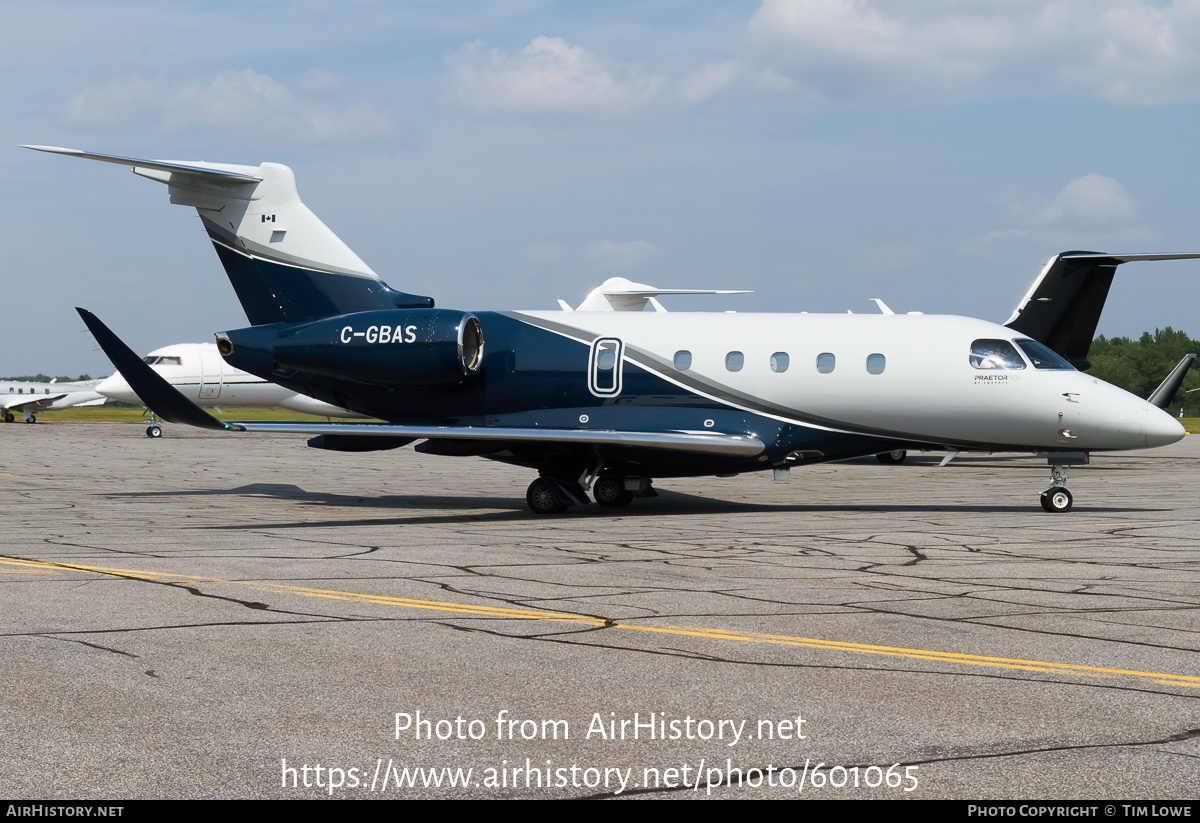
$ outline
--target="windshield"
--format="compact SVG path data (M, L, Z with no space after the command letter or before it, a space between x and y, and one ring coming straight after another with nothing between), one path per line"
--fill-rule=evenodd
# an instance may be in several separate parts
M1016 343L1029 358L1036 369L1051 369L1074 370L1073 366L1063 358L1044 345L1031 339L1016 339Z

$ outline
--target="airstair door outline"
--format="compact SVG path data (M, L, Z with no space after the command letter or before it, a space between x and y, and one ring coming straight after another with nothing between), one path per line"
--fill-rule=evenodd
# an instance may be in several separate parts
M588 377L588 387L590 392L597 397L615 397L622 391L623 367L623 342L616 338L598 338L592 345L589 356Z

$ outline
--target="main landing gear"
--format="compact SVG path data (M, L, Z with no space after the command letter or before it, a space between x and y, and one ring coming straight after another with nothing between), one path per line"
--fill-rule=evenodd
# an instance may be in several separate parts
M628 505L634 498L634 492L627 490L623 478L615 477L600 477L593 484L592 493L596 503L603 507L622 507Z
M11 423L15 421L15 416L11 412L5 411L3 414L3 421L6 423Z
M567 509L569 505L555 481L545 477L538 477L529 485L526 496L527 504L533 513L541 515L561 513Z
M875 455L879 463L886 464L898 464L903 463L907 456L907 451L903 449L896 449Z
M636 497L654 497L658 494L653 488L651 479L646 477L604 476L598 478L594 472L585 472L577 481L558 479L543 475L534 480L527 489L526 500L530 510L536 514L559 514L572 505L584 505L588 503L587 491L589 487L596 503L603 507L622 507L627 505Z

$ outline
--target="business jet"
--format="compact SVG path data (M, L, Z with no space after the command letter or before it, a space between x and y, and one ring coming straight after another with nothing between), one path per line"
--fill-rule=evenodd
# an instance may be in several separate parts
M37 414L46 411L59 410L77 406L87 406L102 405L107 399L95 389L101 380L64 383L53 381L49 383L0 380L0 407L3 411L2 418L5 423L15 422L17 413L22 415L25 423L37 423Z
M341 418L360 418L364 415L299 394L280 385L247 373L224 362L213 343L176 344L158 349L143 358L144 362L191 401L202 407L277 407L312 415ZM119 371L96 385L96 391L108 398L130 403L144 404ZM147 437L157 438L162 436L162 426L153 418L146 430Z
M786 481L792 468L906 449L1036 453L1046 457L1052 478L1039 497L1046 512L1069 512L1074 500L1066 485L1070 466L1088 464L1091 452L1165 446L1185 436L1180 423L1155 405L1086 374L1078 343L1095 328L1115 266L1135 260L1200 257L1191 255L1114 255L1070 251L1049 262L1006 326L964 317L895 313L879 302L879 314L681 313L664 311L658 298L673 291L613 283L574 310L482 312L435 308L433 298L392 289L300 201L292 169L269 161L258 166L144 160L32 145L37 150L129 166L135 174L167 185L170 203L195 206L251 325L216 334L218 351L228 364L303 394L386 421L379 424L220 423L171 387L90 312L78 310L100 345L137 393L163 419L237 432L297 432L315 435L309 446L338 451L390 450L421 440L415 449L428 454L483 456L538 471L525 496L532 512L549 515L589 500L614 508L654 494L652 478L767 472Z

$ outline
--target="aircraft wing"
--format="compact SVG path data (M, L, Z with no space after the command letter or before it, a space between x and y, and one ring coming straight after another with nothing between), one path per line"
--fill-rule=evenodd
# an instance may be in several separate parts
M738 457L755 456L765 449L763 442L753 436L691 431L664 431L660 432L531 428L479 426L425 426L388 424L223 422L213 417L179 392L149 366L91 312L77 307L79 314L111 361L144 403L162 419L205 428L235 431L313 434L409 441L418 439L503 442L515 445L544 443L613 446L660 449Z
M3 409L8 410L17 410L29 406L42 407L50 405L54 401L61 399L67 396L66 392L57 394L43 395L24 395L10 396L3 400Z
M296 433L302 434L444 440L484 441L518 444L543 443L598 445L661 449L738 457L755 456L763 451L764 445L759 439L749 436L684 431L648 432L617 430L590 430L473 426L415 426L411 425L330 423L323 424L230 422L223 425L231 430L251 432Z

